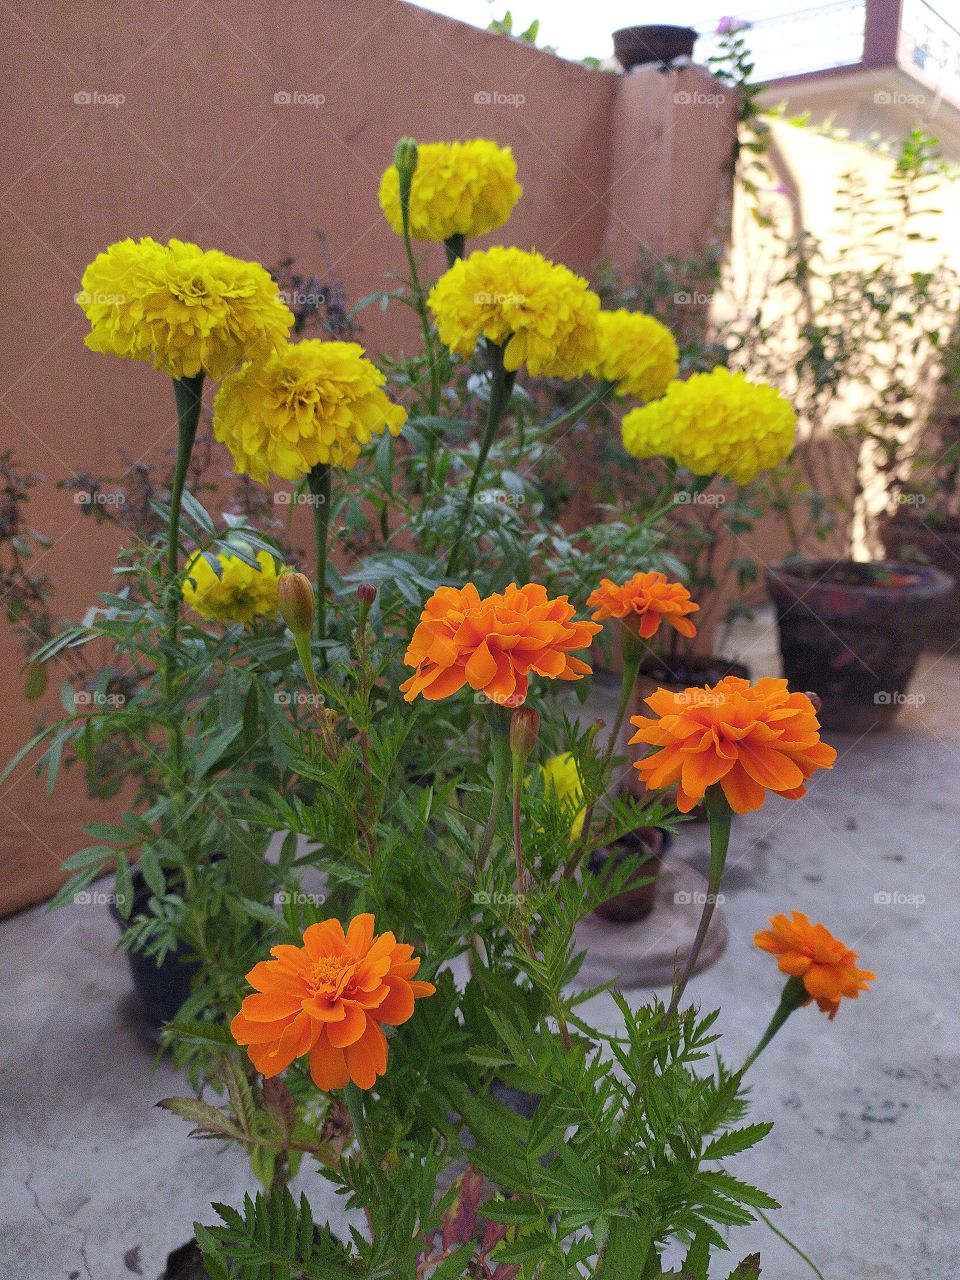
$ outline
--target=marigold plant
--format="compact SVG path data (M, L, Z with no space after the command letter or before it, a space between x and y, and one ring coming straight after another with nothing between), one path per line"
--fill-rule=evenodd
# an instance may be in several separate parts
M875 977L875 973L857 968L858 953L838 939L821 923L811 924L804 912L794 911L791 918L782 913L769 918L770 929L758 931L753 940L757 947L776 956L779 970L790 977L800 979L807 994L816 1001L819 1009L828 1014L831 1021L835 1018L843 998L856 999Z
M587 599L587 607L594 608L593 619L600 622L612 617L619 620L642 639L651 639L664 621L684 637L696 636L696 627L687 615L697 611L700 606L691 599L689 591L682 583L668 581L665 574L652 571L637 573L620 586L607 578L602 579L599 587L594 590Z
M289 480L300 479L320 463L350 471L357 463L362 446L385 429L397 436L406 419L406 410L391 401L382 389L385 378L356 343L309 339L293 344L285 344L262 363L250 363L223 383L214 401L214 434L230 449L236 470L266 484L270 472Z
M339 1089L349 1082L368 1090L387 1069L388 1047L382 1026L399 1026L413 1016L415 1000L435 993L433 984L415 979L421 963L408 944L399 943L391 930L376 936L374 915L365 913L352 918L346 931L335 917L307 927L302 947L278 946L271 949L272 960L259 962L246 976L255 993L247 996L231 1024L232 1035L246 1049L255 1068L268 1078L285 1070L297 1058L309 1055L310 1076L321 1090Z
M444 241L454 236L477 237L505 224L523 189L516 180L517 168L511 149L484 139L472 139L463 142L419 144L417 165L412 182L409 205L409 227L412 238L431 241ZM380 206L394 231L402 235L399 173L395 165L390 165L383 174L379 190Z
M772 468L788 457L795 442L796 414L786 399L772 386L750 382L742 373L734 373L721 366L708 373L695 373L685 381L672 382L661 399L631 411L622 420L623 447L637 458L660 456L670 458L699 476L723 475L742 485L754 480L761 471Z
M463 357L472 355L481 337L504 349L504 367L510 372L525 366L532 375L544 375L570 379L584 374L597 354L597 318L600 308L599 300L582 277L534 252L498 247L458 260L435 284L428 297L442 342Z
M677 808L685 814L702 801L708 788L718 783L734 813L746 813L761 807L769 791L794 800L806 794L805 782L819 769L833 767L837 750L820 740L820 726L813 704L804 693L790 692L784 679L763 678L752 685L740 677L728 676L715 685L675 692L661 688L645 700L657 718L638 716L630 718L637 731L630 741L658 748L635 766L648 787L657 788L677 785Z
M278 296L276 284L262 265L174 239L165 246L148 237L135 241L127 239L111 245L86 268L77 300L92 326L84 342L91 350L154 363L154 367L176 378L191 378L203 373L220 380L245 360L263 359L284 341L295 318Z
M198 553L188 561L184 571L183 600L200 616L220 622L250 624L258 617L276 615L278 606L278 583L279 573L276 561L268 552L261 551L256 554L257 569L236 555L226 552L216 554L218 569L214 568L206 554Z
M650 401L662 396L676 376L679 368L679 354L676 341L668 328L654 317L620 308L612 311L601 310L597 318L598 351L588 371L599 379L614 383L616 394Z
M564 595L551 600L541 584L509 585L506 590L481 598L475 586L469 582L464 588L441 587L428 599L403 660L416 671L400 687L408 703L420 695L429 700L446 698L467 684L499 705L519 705L525 701L531 672L551 679L578 680L592 669L570 651L587 648L600 627L594 623L575 621L575 610Z

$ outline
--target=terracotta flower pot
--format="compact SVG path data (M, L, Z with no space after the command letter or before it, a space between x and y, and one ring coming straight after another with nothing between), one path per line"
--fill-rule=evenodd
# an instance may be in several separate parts
M784 674L794 690L816 692L821 699L820 720L825 727L859 734L889 724L908 697L906 689L930 627L937 624L954 585L952 579L934 569L887 561L863 563L850 561L798 560L767 571L767 586L777 610Z
M911 512L899 513L882 526L880 531L885 551L889 558L908 563L925 563L955 579L953 590L943 603L936 625L927 631L926 647L938 651L950 650L960 640L960 521L951 521L940 524L923 520Z
M645 827L629 833L609 847L595 850L589 861L590 871L597 876L613 865L620 869L625 863L634 867L627 883L632 886L596 908L594 914L602 919L619 923L631 923L644 919L653 909L663 854L666 846L665 833L657 828Z
M666 66L681 56L691 57L698 34L694 29L675 25L656 24L627 27L613 32L614 54L626 72L636 66L657 63Z

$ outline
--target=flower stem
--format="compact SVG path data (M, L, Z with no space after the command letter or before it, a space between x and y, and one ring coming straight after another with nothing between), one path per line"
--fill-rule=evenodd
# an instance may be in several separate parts
M490 729L490 745L494 768L494 776L490 810L477 852L475 862L475 877L478 881L486 870L489 851L496 831L511 774L511 755L509 745L509 709L488 703L484 708Z
M431 415L436 415L439 407L440 391L440 375L438 359L425 298L417 267L409 229L409 208L408 201L401 199L402 234L413 293L414 305L421 324L424 342L424 348L429 367L430 387L429 410Z
M784 986L778 1006L759 1042L746 1059L738 1074L742 1077L756 1060L794 1011L802 1006L809 998L801 978L791 977Z
M476 460L469 484L460 519L447 561L446 575L451 576L456 570L469 516L484 467L499 425L508 407L512 393L515 373L504 369L504 348L488 342L487 347L491 362L491 382L486 421Z
M640 667L642 652L639 641L625 628L621 628L621 644L623 660L620 694L614 723L601 760L601 768L604 776L609 769L620 735L629 705L635 689ZM576 848L563 873L565 879L571 880L583 858L589 841L595 806L591 804L585 814L581 835Z
M464 257L465 249L465 236L459 233L450 236L444 242L448 269L454 265L460 259Z
M318 464L308 474L308 486L313 499L313 513L316 551L317 590L316 611L317 636L322 641L326 639L326 588L328 537L329 532L331 485L329 464Z
M603 383L582 399L559 415L545 424L546 429L552 429L577 418L596 404L602 402L613 391L615 384L609 381Z
M713 916L726 860L731 830L732 812L719 783L707 787L705 797L710 835L710 867L706 900L692 947L686 958L679 980L675 987L664 1017L665 1026L677 1010L685 989L694 971Z
M358 1086L351 1081L344 1086L344 1098L362 1157L369 1168L372 1177L378 1187L378 1198L382 1205L385 1201L385 1191L382 1179L382 1171L372 1152L366 1128L363 1100Z

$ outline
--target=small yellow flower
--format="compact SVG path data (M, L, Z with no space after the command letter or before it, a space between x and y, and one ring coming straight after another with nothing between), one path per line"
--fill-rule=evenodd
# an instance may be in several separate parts
M650 401L662 396L678 372L678 347L670 331L656 319L643 313L620 309L613 311L601 311L598 317L598 334L599 352L589 371L599 379L616 383L615 393Z
M563 265L555 264L538 254L513 248L498 247L476 252L454 264L436 283L428 298L442 342L463 357L471 356L481 336L504 349L504 366L512 372L525 365L531 374L571 378L584 374L597 352L597 317L601 304L586 282Z
M224 381L214 401L214 435L231 450L236 471L265 484L271 471L284 479L297 480L321 463L349 470L355 466L362 446L386 428L396 436L406 420L406 411L383 393L384 375L365 357L360 344L310 339L281 347L262 364L250 364Z
M516 180L516 165L511 150L484 139L473 139L464 142L420 144L418 148L418 162L413 177L409 207L411 237L424 240L443 241L455 235L475 238L504 224L522 191ZM396 166L391 164L382 175L378 200L393 230L402 234L399 176Z
M182 591L184 600L199 616L220 622L251 624L257 616L276 615L278 608L278 568L273 556L262 550L256 554L259 571L227 551L215 555L221 571L219 576L203 554L197 553L187 563Z
M147 237L135 242L129 239L113 244L86 268L76 300L92 325L84 343L93 351L153 362L154 367L175 378L194 377L202 372L219 380L246 360L262 359L285 340L294 316L279 299L275 282L261 265L173 239L165 246Z
M700 476L723 475L740 484L750 483L761 471L775 466L789 456L795 440L796 415L788 401L769 385L749 382L744 374L719 367L710 372L693 374L686 382L672 382L663 398L627 413L622 422L624 448L638 458L665 456Z
M541 772L544 782L544 789L547 796L552 794L557 802L565 811L569 810L572 816L569 834L571 839L577 839L581 834L585 817L585 810L582 803L583 799L582 782L575 758L571 753L563 753L549 758L541 765Z

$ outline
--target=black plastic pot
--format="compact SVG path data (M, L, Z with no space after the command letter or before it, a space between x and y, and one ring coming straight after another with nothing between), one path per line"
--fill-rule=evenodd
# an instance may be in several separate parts
M626 834L609 847L598 849L591 854L588 867L594 875L600 875L609 867L632 867L627 889L595 908L595 915L607 921L618 923L635 923L647 917L654 907L663 854L669 837L659 828L645 827Z
M126 955L131 974L140 1017L145 1030L152 1040L159 1042L161 1030L164 1024L173 1020L190 993L192 979L198 969L197 963L185 961L186 950L178 948L166 956L159 966L152 956L128 949ZM145 913L151 892L138 868L133 868L132 873L134 892L133 915ZM120 913L115 904L111 903L108 910L122 932L128 928L129 923Z
M777 611L784 675L794 690L815 692L821 698L820 721L826 727L855 734L887 726L907 699L907 687L930 628L937 624L953 588L953 580L935 569L888 561L863 563L850 561L797 560L767 571L767 585Z
M654 24L628 27L613 32L614 54L626 72L636 66L657 63L667 66L679 57L691 57L698 34L694 29L675 25Z

